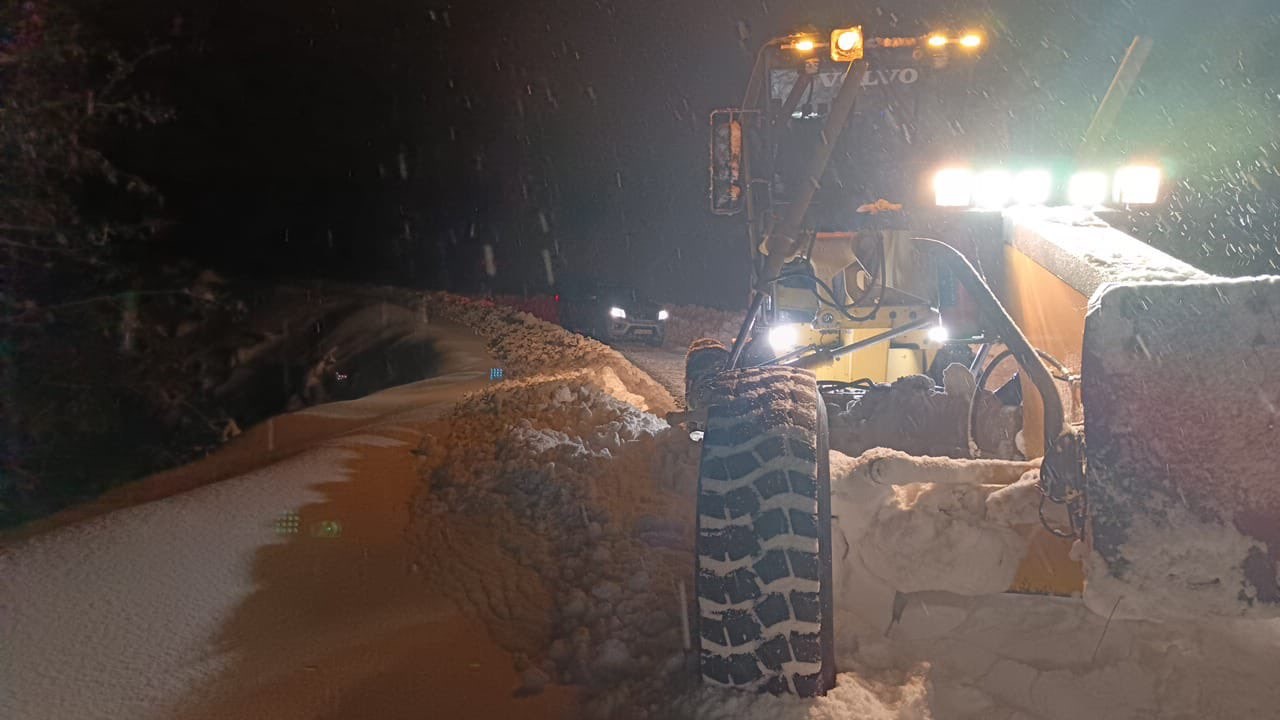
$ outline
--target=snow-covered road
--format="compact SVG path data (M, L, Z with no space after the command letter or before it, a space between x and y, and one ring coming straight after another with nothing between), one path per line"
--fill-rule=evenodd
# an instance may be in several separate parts
M9 720L63 720L69 718L209 718L420 717L427 707L448 717L518 716L559 718L572 701L572 692L560 688L517 702L509 692L520 684L507 653L488 641L487 632L413 573L414 554L405 536L411 498L421 482L413 450L424 433L439 432L446 411L466 393L487 386L490 361L480 338L463 328L437 323L433 328L446 355L446 375L353 401L317 407L256 427L204 462L144 481L103 503L60 518L64 526L7 543L0 552L0 678L0 716ZM193 488L225 473L235 467L232 478ZM125 497L155 500L127 507Z

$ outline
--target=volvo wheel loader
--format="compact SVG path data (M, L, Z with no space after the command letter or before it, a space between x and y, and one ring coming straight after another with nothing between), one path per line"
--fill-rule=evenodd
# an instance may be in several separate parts
M954 161L962 152L951 119L937 120L932 137L911 106L956 94L989 38L976 31L875 39L851 27L777 37L759 49L742 106L711 113L711 210L744 219L752 269L750 305L733 345L703 339L690 346L686 362L687 419L703 432L697 503L697 631L703 680L726 686L808 696L823 694L834 682L830 450L855 456L876 447L922 456L1038 462L1036 525L1023 528L1031 548L1008 591L1083 597L1094 608L1102 595L1125 598L1135 617L1166 610L1249 618L1280 616L1280 278L1212 278L1110 227L1082 207L1157 202L1159 166L1088 161L1071 174L1007 161L980 167Z

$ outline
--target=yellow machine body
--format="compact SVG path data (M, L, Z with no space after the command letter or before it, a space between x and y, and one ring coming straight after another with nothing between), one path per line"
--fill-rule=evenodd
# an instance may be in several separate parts
M998 254L983 261L998 270L998 276L988 278L1000 300L1034 345L1045 350L1075 369L1079 368L1088 298L1079 290L1011 246L1000 244ZM893 233L886 234L886 272L892 290L904 289L898 296L921 298L920 304L883 305L872 320L856 323L831 310L820 310L810 289L779 288L774 300L780 309L815 311L817 322L797 325L797 346L816 345L827 349L865 340L923 317L936 317L936 276L933 269ZM832 359L813 369L819 381L852 382L865 379L887 384L905 376L924 374L942 345L931 340L925 328ZM1083 574L1079 564L1069 558L1070 542L1052 535L1039 524L1018 528L1028 538L1030 547L1009 590L1016 592L1068 596L1082 592ZM1023 377L1023 433L1028 457L1042 457L1042 404L1034 387ZM1068 422L1078 422L1083 418L1078 393L1072 388L1062 389ZM832 234L825 238L842 239Z
M907 244L895 242L895 233L886 233L886 272L892 297L898 300L897 304L883 303L873 318L862 321L851 320L833 309L819 305L812 291L806 288L777 287L774 298L776 308L812 312L817 319L811 324L797 324L797 347L812 345L829 349L866 340L922 318L936 317L936 288L929 283L933 270L906 249ZM885 343L880 343L836 357L812 369L819 381L852 382L865 379L878 383L889 383L903 377L925 373L942 344L930 339L928 329L919 329L902 334ZM844 275L850 286L857 281L856 235L852 233L819 233L815 240L818 249L815 255L827 260L815 262L815 274L829 282L837 275ZM868 307L857 307L853 314L866 316ZM841 301L847 303L852 301L847 291Z

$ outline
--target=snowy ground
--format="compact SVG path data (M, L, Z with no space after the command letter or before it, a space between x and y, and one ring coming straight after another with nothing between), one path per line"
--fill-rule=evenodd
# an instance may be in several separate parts
M639 345L619 345L614 347L637 367L648 374L670 392L682 407L684 402L684 366L686 349L656 348Z
M717 691L696 685L682 616L690 601L697 445L661 418L676 406L675 352L644 357L660 384L612 350L511 311L434 294L424 304L453 351L451 376L288 416L249 431L225 452L134 497L152 500L8 543L0 555L0 627L8 652L0 657L0 716L7 718L122 717L363 717L872 718L1280 718L1280 624L1159 624L1099 617L1077 599L999 594L968 596L1003 583L1021 506L989 478L976 485L950 483L951 465L929 468L911 485L889 486L866 465L833 453L839 687L816 702ZM275 536L273 525L289 510L300 514L299 536ZM311 524L325 519L342 522L341 538L312 537ZM507 368L509 380L490 384L486 372L493 363ZM478 335L444 329L443 319L471 327ZM288 454L269 455L269 442L287 444ZM423 298L392 293L407 308ZM174 495L218 476L230 479Z
M0 550L0 678L0 718L20 720L47 718L417 718L428 706L452 717L508 715L559 718L574 704L571 691L558 688L523 700L510 694L520 684L508 653L490 640L486 628L462 615L444 593L424 582L405 534L410 500L420 484L419 460L411 452L461 397L488 384L489 358L482 340L463 327L436 322L432 329L445 356L441 376L347 403L336 403L281 417L254 428L206 461L143 481L93 506L58 518L54 529L10 538ZM340 523L340 537L324 537L324 520ZM296 521L297 534L280 534Z

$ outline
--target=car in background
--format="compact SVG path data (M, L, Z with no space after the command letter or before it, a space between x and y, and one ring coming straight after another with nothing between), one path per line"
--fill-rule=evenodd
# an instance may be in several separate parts
M609 343L621 341L641 341L658 347L664 342L668 311L633 288L623 286L589 282L571 282L561 288L559 314L561 324L569 330Z

